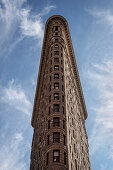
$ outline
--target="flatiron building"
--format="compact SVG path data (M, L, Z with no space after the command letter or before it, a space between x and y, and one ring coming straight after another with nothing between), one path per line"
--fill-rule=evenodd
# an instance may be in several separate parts
M36 90L33 110L31 123L34 129L32 144L31 157L30 170L91 170L89 155L88 144L88 139L85 126L85 121L87 118L87 112L82 91L76 62L73 48L68 25L66 19L58 15L56 15L49 18L46 23L43 43L41 57Z

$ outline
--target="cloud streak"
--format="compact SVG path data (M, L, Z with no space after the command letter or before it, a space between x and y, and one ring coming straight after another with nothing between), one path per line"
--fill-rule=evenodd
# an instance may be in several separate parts
M110 146L110 150L112 150L108 153L110 154L106 153L110 156L109 157L113 159L113 146L112 148L113 139L113 99L113 60L109 61L102 62L101 64L94 64L92 70L91 69L88 73L90 84L98 93L98 98L99 106L94 106L96 107L92 108L96 114L95 116L96 116L94 125L93 129L92 134L89 140L90 144L91 153L94 154L99 148L103 148L107 146L108 145Z
M11 106L16 109L23 112L24 113L29 116L30 116L30 114L32 110L32 106L31 102L30 102L25 94L26 93L22 90L21 86L19 86L15 85L14 80L13 80L9 83L8 87L1 87L1 102L5 103L10 106Z

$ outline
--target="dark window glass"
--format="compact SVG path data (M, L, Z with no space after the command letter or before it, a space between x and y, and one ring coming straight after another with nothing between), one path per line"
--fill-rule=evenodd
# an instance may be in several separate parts
M59 79L59 74L54 74L54 79Z
M54 58L54 62L59 62L59 58Z
M50 120L48 120L48 129L50 129Z
M59 93L54 93L54 100L59 100Z
M49 102L51 102L51 94L49 97Z
M56 132L54 133L53 134L53 143L60 143L60 133Z
M54 51L54 55L59 55L59 51Z
M56 36L58 36L58 33L55 33Z
M55 42L58 42L58 38L57 39L56 37Z
M46 165L48 165L49 161L49 153L47 153L46 158Z
M47 138L47 145L49 145L50 137L50 135L48 135Z
M50 77L50 82L51 80L51 75Z
M52 58L52 54L51 52L51 56Z
M64 141L64 146L66 141L65 140L65 135L63 135Z
M58 31L58 26L55 26L55 31Z
M64 151L64 163L66 166L66 153Z
M61 59L61 65L63 63Z
M61 72L63 72L63 68L61 66Z
M50 84L49 89L51 92L51 86Z
M52 65L52 60L50 62Z
M59 112L59 104L54 104L54 112Z
M62 77L62 82L63 80L63 75Z
M62 94L62 102L64 102L64 96Z
M50 68L50 74L52 72L52 68Z
M49 115L51 111L50 110L50 106L49 109L49 113L48 111Z
M62 107L62 111L64 115L64 107Z
M59 83L54 83L54 89L59 89Z
M65 120L63 120L63 127L65 130Z
M61 50L62 52L62 48L61 46Z
M64 91L64 86L62 84L62 91Z
M53 150L53 162L60 162L60 151L58 150Z
M53 126L55 127L56 126L60 126L60 121L59 117L55 117L54 119L53 117Z
M57 70L59 70L59 66L57 65L55 65L54 68L55 72Z

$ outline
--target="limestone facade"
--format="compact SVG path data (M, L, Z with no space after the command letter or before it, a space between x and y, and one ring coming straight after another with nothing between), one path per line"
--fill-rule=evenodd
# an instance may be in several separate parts
M39 72L36 91L33 111L31 123L34 129L32 144L31 157L30 170L91 170L88 147L88 139L85 127L85 120L87 117L87 113L85 105L81 87L74 54L67 21L63 17L55 15L49 18L46 24L43 45L40 64Z

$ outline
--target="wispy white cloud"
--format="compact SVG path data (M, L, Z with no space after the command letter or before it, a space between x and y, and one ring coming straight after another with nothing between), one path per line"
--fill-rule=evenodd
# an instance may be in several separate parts
M22 86L16 85L15 84L14 80L13 80L9 83L8 87L1 87L0 94L1 92L1 102L5 103L10 106L14 106L12 107L20 111L21 111L29 116L31 112L32 108L32 106L31 102L30 102L25 94L24 90L20 87Z
M90 144L90 151L93 155L98 149L103 148L104 148L109 145L110 151L110 152L105 153L109 155L109 158L113 158L113 146L112 148L113 140L113 60L110 61L106 61L100 64L94 64L92 68L93 69L88 72L89 81L91 86L92 85L94 88L96 93L97 90L98 95L97 102L98 100L99 104L98 106L94 106L94 108L92 108L96 114L95 115L95 120L93 130L91 136L89 140Z
M26 7L24 6L23 8L23 5L28 1L26 0L1 0L0 11L0 22L1 28L0 35L1 39L0 44L1 55L5 50L5 55L9 53L11 53L14 48L20 41L16 41L19 39L19 40L23 40L24 37L31 37L38 40L38 44L40 45L42 41L43 38L44 26L42 19L42 16L47 15L51 10L55 8L55 6L49 5L51 6L46 6L41 12L37 14L33 14L32 11L32 9L26 5ZM20 31L19 33L19 29L20 27ZM18 35L17 33L18 31ZM16 37L15 35L16 33ZM6 48L7 46L7 50Z
M25 170L28 168L26 168L26 164L23 158L24 158L25 154L25 150L22 150L20 146L20 143L21 145L23 139L24 139L21 133L18 133L13 135L11 140L9 142L8 140L8 144L7 142L6 144L4 140L4 144L0 149L0 169L3 170L22 170L20 169ZM23 161L20 161L21 160Z
M109 10L101 10L94 8L96 9L92 9L88 8L90 9L85 9L88 13L94 17L101 23L103 22L104 23L109 25L109 27L110 25L113 30L113 13Z

